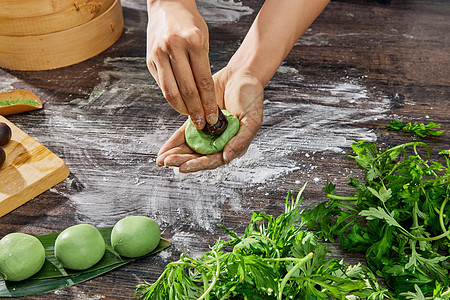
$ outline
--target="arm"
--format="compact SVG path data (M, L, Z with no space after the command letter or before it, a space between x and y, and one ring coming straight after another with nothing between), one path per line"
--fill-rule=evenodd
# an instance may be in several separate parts
M327 5L330 0L267 0L264 4L249 31L243 42L228 64L227 68L229 68L231 73L238 72L243 72L251 74L259 79L262 85L266 86L275 73L281 63L291 50L294 45Z

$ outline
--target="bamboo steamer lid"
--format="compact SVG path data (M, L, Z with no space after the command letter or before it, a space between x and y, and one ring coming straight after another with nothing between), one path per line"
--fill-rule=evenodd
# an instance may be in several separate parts
M22 70L45 70L63 67L78 63L94 56L105 50L113 44L120 36L124 28L122 8L119 0L114 0L113 5L99 16L83 24L69 29L42 35L26 36L0 36L0 67L9 69Z
M67 10L76 6L81 6L90 0L0 0L0 18L4 17L11 18L23 18L40 16L53 14Z
M44 34L64 30L80 25L89 21L102 14L111 7L115 0L87 0L80 3L73 2L72 0L60 0L61 3L65 2L72 4L67 9L48 14L42 15L24 17L0 16L0 35L11 36L20 36ZM29 10L33 11L36 5L34 5Z

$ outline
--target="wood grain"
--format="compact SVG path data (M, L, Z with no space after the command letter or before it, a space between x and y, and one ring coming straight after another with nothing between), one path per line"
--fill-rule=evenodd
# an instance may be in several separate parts
M9 125L12 130L12 136L11 140L4 148L6 155L6 161L0 169L0 217L8 213L49 189L64 180L69 175L69 171L63 160L57 156L6 119L0 115L0 121Z
M83 5L90 0L60 0L56 1L52 0L4 0L0 2L0 17L11 18L19 18L28 17L43 16L56 13L73 8L77 6Z
M9 16L5 17L0 16L0 36L20 36L41 35L66 30L83 24L97 17L109 9L114 2L114 0L89 0L85 2L73 2L72 5L65 10L49 14L30 17L21 18ZM38 6L39 4L33 3L31 8ZM34 9L28 9L27 11L33 11Z

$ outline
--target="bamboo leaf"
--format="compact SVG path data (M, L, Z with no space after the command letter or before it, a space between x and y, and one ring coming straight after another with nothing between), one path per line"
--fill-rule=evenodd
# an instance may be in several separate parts
M0 278L0 297L9 297L7 298L28 296L41 294L49 292L86 281L108 272L137 259L138 258L123 258L112 249L110 238L112 227L98 228L105 241L106 247L105 255L97 264L86 270L80 271L65 269L57 259L54 254L54 244L59 233L53 233L45 235L36 236L44 246L46 253L46 259L44 265L38 273L31 277L23 281L17 282L6 281ZM170 246L170 241L161 238L158 247L146 256L150 256L163 250Z

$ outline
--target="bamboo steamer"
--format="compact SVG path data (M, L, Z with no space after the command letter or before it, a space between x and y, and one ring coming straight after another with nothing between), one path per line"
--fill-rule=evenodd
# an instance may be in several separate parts
M115 0L87 0L76 4L76 6L72 0L59 0L58 2L73 4L67 8L67 9L48 14L24 17L8 16L4 16L0 15L0 35L11 36L17 36L38 35L65 30L85 23L101 15L112 6ZM34 11L35 5L31 6L34 9L27 9L30 11Z
M120 36L124 28L122 8L119 0L114 0L113 4L103 13L87 22L77 26L68 29L41 35L13 36L0 35L0 67L9 69L22 70L45 70L63 67L83 61L100 53L112 45Z

